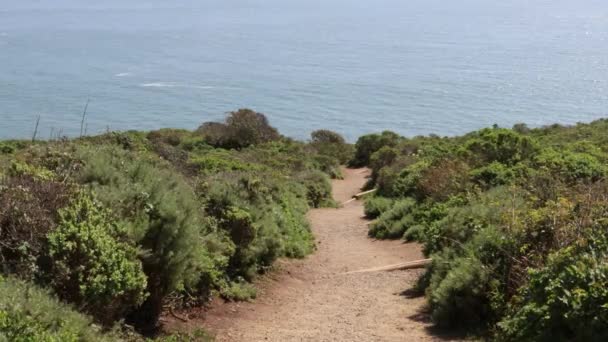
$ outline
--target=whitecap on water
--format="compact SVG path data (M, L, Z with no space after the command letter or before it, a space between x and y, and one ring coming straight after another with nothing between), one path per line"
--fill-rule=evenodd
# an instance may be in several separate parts
M130 76L133 74L129 72L123 72L125 73L120 73L113 75L116 77L125 77Z
M172 82L153 82L151 83L144 83L139 85L142 87L167 88L181 88L202 89L212 89L216 88L212 86L199 85L183 84Z

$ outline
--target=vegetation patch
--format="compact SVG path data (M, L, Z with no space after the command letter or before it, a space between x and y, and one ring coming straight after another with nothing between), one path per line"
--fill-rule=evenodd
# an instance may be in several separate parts
M608 329L608 317L605 312L605 265L608 246L605 242L608 187L606 176L608 120L567 127L557 125L535 129L517 124L513 129L489 128L452 138L420 137L409 139L386 133L361 137L357 143L353 165L370 165L374 175L368 187L378 187L378 195L366 201L366 215L378 218L370 227L369 235L378 238L400 238L422 242L425 254L434 260L419 282L420 289L425 290L432 319L439 326L479 334L485 338L508 341L603 340Z

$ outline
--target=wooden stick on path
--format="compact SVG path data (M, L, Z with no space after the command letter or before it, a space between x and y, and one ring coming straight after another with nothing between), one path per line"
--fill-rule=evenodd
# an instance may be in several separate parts
M353 198L358 199L359 199L365 195L372 193L376 191L377 191L377 189L373 189L371 190L365 191L357 194L353 196Z
M354 271L346 272L342 274L346 274L371 273L374 272L384 272L382 271L388 272L400 270L405 270L412 269L423 268L432 263L432 259L428 259L422 259L403 263L391 265L372 268Z
M366 191L353 195L351 199L345 202L341 203L341 205L344 205L360 199L364 196L364 195L369 194L374 192L378 190L376 189L371 189L373 190Z

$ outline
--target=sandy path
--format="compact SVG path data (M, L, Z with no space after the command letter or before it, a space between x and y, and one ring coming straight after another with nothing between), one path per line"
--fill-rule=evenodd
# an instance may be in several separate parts
M362 203L357 201L338 209L317 209L310 211L309 217L317 242L318 250L306 259L280 262L281 271L276 272L262 280L259 297L254 303L216 303L206 315L203 325L216 334L218 341L427 341L439 340L428 332L428 326L420 312L424 302L424 298L409 298L401 293L411 288L420 271L413 270L393 272L350 274L344 272L414 260L422 258L419 246L398 241L375 241L368 238ZM362 169L344 170L346 179L333 182L334 199L343 202L359 191L368 172Z

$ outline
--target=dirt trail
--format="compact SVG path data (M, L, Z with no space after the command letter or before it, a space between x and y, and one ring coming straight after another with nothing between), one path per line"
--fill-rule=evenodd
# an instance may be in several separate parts
M354 201L338 209L316 209L309 212L309 218L317 243L317 251L304 260L281 261L278 266L282 269L261 280L261 289L257 301L250 303L216 303L206 315L203 325L217 335L217 341L429 341L439 340L427 331L429 324L421 313L424 298L411 298L402 294L412 287L420 271L413 270L407 271L351 274L343 274L349 271L410 261L422 258L419 245L405 244L399 241L375 241L367 237L366 221L363 217L363 207L361 201ZM351 198L365 183L368 171L364 169L345 169L345 180L333 181L334 198L341 203Z

